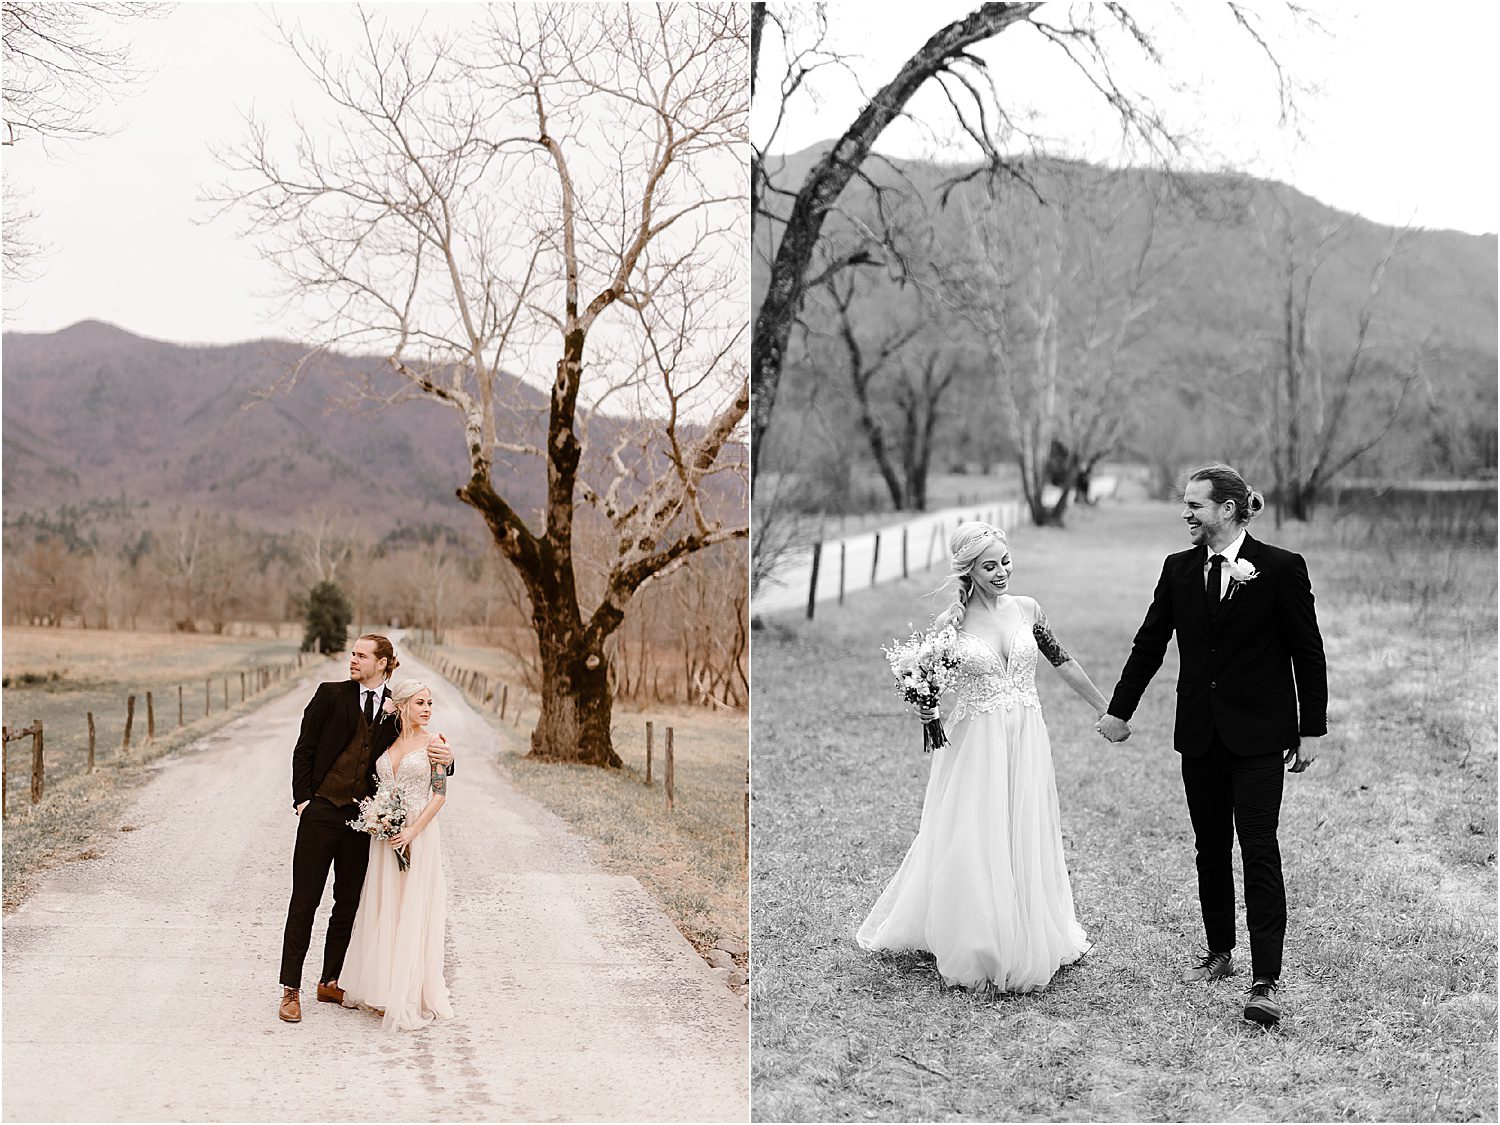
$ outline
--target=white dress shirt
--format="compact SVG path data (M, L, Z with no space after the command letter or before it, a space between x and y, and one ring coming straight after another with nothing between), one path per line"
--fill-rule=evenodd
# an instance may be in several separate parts
M1221 604L1228 592L1230 580L1228 564L1237 560L1238 554L1242 548L1246 533L1242 529L1235 539L1222 550L1217 552L1226 560L1220 566L1220 598ZM1209 546L1205 559L1203 570L1203 577L1205 590L1211 569L1211 559L1215 551Z
M370 710L368 699L372 693L375 695L374 716L378 720L384 699L384 685L373 688L361 686L360 703L360 709L362 713L368 714Z

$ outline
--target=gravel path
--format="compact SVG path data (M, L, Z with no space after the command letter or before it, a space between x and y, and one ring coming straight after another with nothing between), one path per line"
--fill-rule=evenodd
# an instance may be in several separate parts
M494 761L494 734L451 685L408 658L402 667L434 687L434 726L454 743L459 765L441 816L449 895L446 973L457 1018L415 1033L384 1034L372 1015L311 1002L332 891L326 891L308 955L301 1024L279 1022L277 976L295 830L289 799L289 754L303 707L326 668L297 690L162 763L120 827L133 826L98 860L70 864L49 876L4 923L3 1114L5 1120L649 1120L742 1121L748 1118L747 1021L741 1000L723 986L633 878L602 874L563 822L507 785Z

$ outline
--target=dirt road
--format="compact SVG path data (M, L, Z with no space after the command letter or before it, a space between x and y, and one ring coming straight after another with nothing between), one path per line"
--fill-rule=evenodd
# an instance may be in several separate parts
M747 1120L747 1014L632 878L602 874L564 823L508 786L494 761L493 733L452 686L406 657L402 672L423 677L435 690L434 728L448 735L459 757L441 821L449 892L446 970L457 1018L413 1034L384 1034L373 1015L310 1002L332 891L326 893L306 966L304 1020L295 1026L277 1020L277 978L295 828L289 797L289 755L304 703L333 664L293 692L161 764L103 858L60 868L4 923L3 1104L4 1120Z

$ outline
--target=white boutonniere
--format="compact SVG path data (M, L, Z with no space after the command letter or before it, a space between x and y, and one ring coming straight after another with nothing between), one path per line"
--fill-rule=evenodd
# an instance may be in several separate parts
M387 697L382 704L381 713L377 721L383 722L396 715L397 710L396 706L391 698Z
M1226 567L1231 583L1227 597L1232 598L1237 591L1240 585L1248 583L1259 576L1258 570L1249 561L1237 558L1226 562Z

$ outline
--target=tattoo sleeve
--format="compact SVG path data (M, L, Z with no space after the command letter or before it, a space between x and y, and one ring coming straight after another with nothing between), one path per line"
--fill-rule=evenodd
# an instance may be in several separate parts
M441 765L432 765L431 770L431 777L430 784L431 792L438 795L446 795L447 775L446 768Z
M1037 619L1032 627L1033 636L1039 649L1054 667L1059 667L1069 662L1072 658L1063 648L1052 633L1049 623L1044 612L1038 607Z

